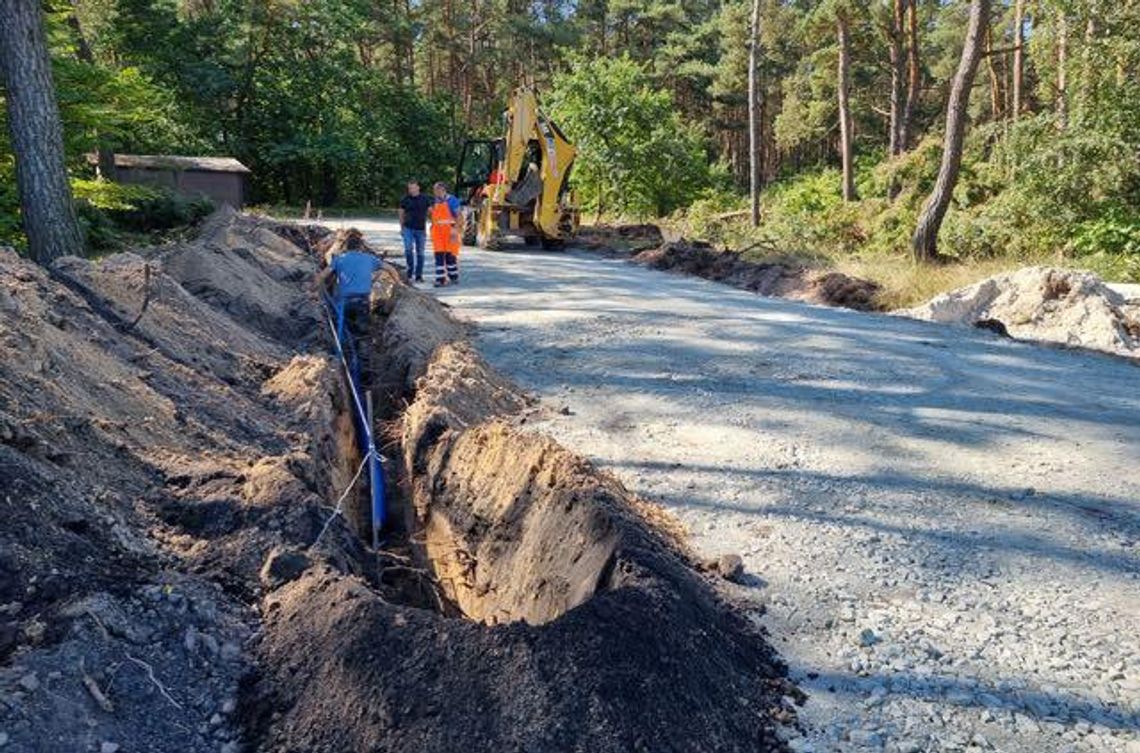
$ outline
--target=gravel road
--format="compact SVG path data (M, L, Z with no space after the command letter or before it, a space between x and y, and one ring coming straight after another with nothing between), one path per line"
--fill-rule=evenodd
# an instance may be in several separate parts
M619 476L630 488L661 502L691 529L693 545L705 554L740 553L749 575L741 594L768 606L764 622L810 699L800 712L807 733L791 742L797 751L1140 751L1140 369L1122 360L1015 343L984 332L763 298L705 281L660 273L584 252L463 251L463 284L439 294L461 316L478 324L478 343L494 365L536 394L551 408L539 427ZM381 246L399 246L392 224L358 222Z

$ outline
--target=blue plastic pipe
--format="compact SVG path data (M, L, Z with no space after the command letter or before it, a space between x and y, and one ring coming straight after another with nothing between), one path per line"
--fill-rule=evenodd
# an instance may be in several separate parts
M350 338L342 339L345 312L343 300L334 300L326 293L324 297L327 308L327 321L332 334L337 355L341 363L353 400L354 423L357 430L357 439L360 452L368 458L371 505L372 543L374 549L379 547L379 535L386 523L386 500L384 471L375 443L372 426L371 403L366 407L359 397L361 393L359 363L355 347Z

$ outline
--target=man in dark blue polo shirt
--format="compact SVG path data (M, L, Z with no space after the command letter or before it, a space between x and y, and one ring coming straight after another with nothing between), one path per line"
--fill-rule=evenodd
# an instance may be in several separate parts
M383 262L374 255L363 250L359 241L351 236L343 252L334 256L319 278L322 285L330 277L334 277L335 283L332 291L337 315L337 336L343 338L346 320L351 312L362 312L366 317L369 307L374 273L383 267Z
M410 181L407 185L407 192L399 203L399 216L406 263L406 278L408 282L423 282L422 274L423 270L426 238L426 223L427 215L432 204L431 198L422 194L417 181Z

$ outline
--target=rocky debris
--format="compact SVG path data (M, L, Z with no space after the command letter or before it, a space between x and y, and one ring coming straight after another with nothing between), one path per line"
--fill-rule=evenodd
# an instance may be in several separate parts
M820 271L778 262L754 262L733 251L719 251L709 244L697 241L679 240L637 253L631 260L655 269L673 271L704 278L761 294L864 311L880 310L877 298L880 288L876 283L851 277L835 271Z
M1045 267L1030 267L990 278L971 286L940 295L922 306L897 312L901 315L935 322L969 324L1016 338L1092 349L1129 357L1140 357L1140 303L1128 300L1091 272Z

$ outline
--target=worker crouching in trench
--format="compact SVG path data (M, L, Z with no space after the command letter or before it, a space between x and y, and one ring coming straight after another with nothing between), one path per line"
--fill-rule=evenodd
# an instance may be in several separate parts
M431 226L431 236L435 265L435 288L459 283L458 257L460 252L463 221L463 209L458 198L448 193L446 184L438 182L433 185L435 200L430 212Z
M318 279L319 284L327 288L331 283L331 292L336 313L337 336L343 343L346 324L358 319L368 319L373 275L384 266L382 260L365 250L362 235L354 229L347 234L342 251L332 255Z

